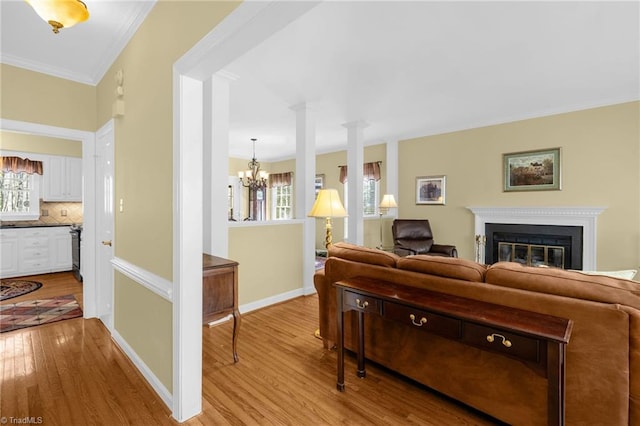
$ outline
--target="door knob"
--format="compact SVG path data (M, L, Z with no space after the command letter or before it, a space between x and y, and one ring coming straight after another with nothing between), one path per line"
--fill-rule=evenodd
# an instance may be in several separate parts
M104 240L103 239L102 244L108 246L112 246L112 244L111 240Z

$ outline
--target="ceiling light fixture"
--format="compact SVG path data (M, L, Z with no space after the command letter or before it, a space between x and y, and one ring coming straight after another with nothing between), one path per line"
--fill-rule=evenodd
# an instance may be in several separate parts
M61 28L68 28L78 23L85 21L89 18L89 14L86 4L79 0L24 0L33 7L36 12L41 18L52 26L53 32L57 34Z
M256 160L255 149L255 143L257 139L252 138L253 146L253 156L252 160L248 164L249 169L245 171L240 171L238 175L243 186L248 187L252 189L262 189L266 188L268 180L268 173L260 169L260 163Z

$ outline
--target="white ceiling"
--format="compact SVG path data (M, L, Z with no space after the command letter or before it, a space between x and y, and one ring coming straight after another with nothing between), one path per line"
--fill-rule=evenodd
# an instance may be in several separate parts
M306 101L316 115L317 152L325 152L345 148L347 131L343 124L358 120L368 124L363 133L366 144L446 132L640 99L640 2L434 2L326 1L224 68L238 78L231 83L230 154L235 157L251 158L251 138L257 138L257 159L266 161L293 157L295 150L295 116L290 107ZM17 64L16 57L26 64L40 64L43 73L62 68L72 79L95 84L99 79L113 60L131 35L124 24L135 15L138 19L126 25L138 25L153 3L86 1L92 15L89 21L54 35L25 2L2 2L2 62ZM103 23L107 10L122 14L113 28Z

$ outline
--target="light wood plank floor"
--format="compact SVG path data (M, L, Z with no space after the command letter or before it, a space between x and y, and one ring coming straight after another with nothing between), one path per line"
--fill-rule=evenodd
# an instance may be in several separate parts
M309 295L243 315L238 346L240 362L234 365L231 350L232 323L228 322L211 328L203 328L203 412L183 424L191 425L494 425L496 421L375 365L367 364L367 379L358 379L355 375L355 359L351 355L346 358L346 392L340 393L335 388L336 352L322 349L322 343L313 334L318 322L317 297ZM113 341L99 319L78 319L0 334L0 417L13 418L40 417L45 425L176 425L171 413ZM72 281L67 278L52 274L52 281ZM31 298L41 298L46 284L44 288L31 294ZM69 294L69 288L61 289L68 283L60 285L60 293Z

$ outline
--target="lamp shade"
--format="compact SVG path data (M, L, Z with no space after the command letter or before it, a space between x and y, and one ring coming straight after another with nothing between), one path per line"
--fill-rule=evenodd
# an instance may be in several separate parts
M395 208L397 207L397 205L394 197L393 194L385 194L379 206L379 207L384 209Z
M79 0L26 0L34 9L41 18L52 26L54 33L58 33L60 28L68 28L89 18L89 13L85 4Z
M347 213L341 201L337 189L320 189L314 204L308 216L313 217L321 217L325 218L336 217L346 217Z

